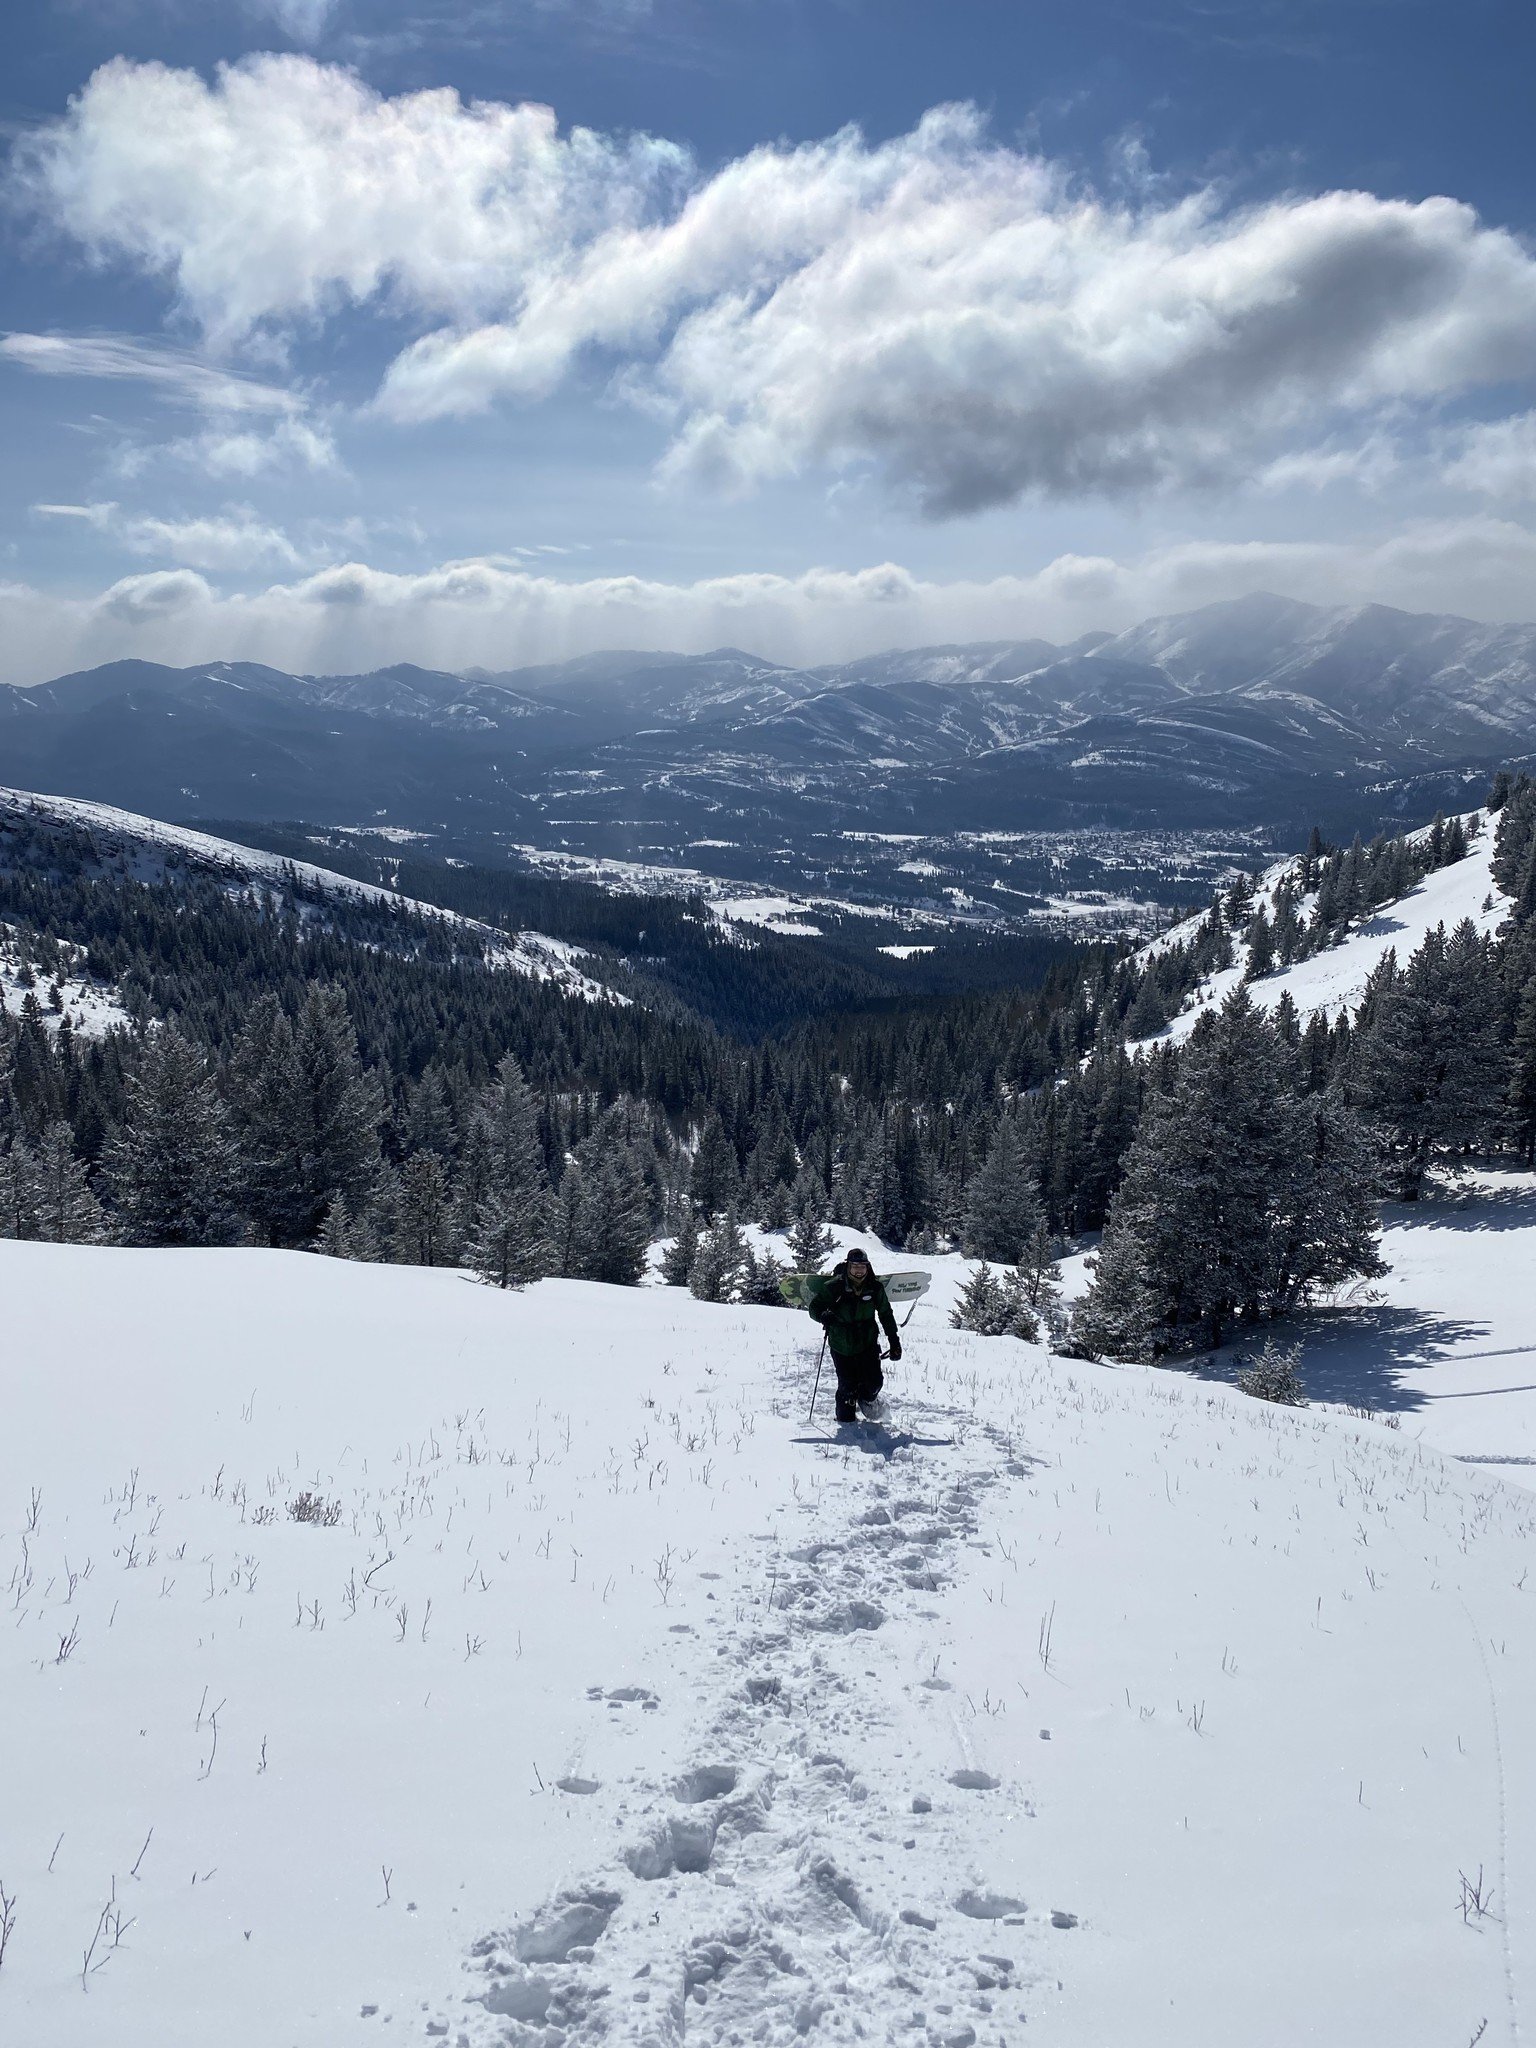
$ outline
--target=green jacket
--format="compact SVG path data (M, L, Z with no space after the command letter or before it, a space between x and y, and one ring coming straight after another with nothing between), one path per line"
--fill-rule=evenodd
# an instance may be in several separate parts
M891 1343L899 1343L899 1329L882 1281L872 1273L862 1289L855 1290L847 1278L845 1265L840 1263L829 1276L817 1276L812 1283L808 1314L824 1325L833 1354L844 1357L868 1352L878 1348L877 1317Z

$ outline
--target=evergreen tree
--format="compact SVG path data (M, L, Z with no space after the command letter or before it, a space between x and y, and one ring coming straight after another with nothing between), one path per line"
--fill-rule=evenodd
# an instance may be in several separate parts
M504 1056L489 1100L475 1120L475 1133L467 1152L483 1164L483 1184L474 1208L469 1241L469 1261L482 1277L501 1287L520 1286L550 1270L555 1251L550 1242L550 1190L539 1133L537 1103L514 1054Z
M660 1274L667 1285L676 1286L687 1285L699 1248L701 1233L698 1213L690 1202L684 1205L676 1233L662 1257Z
M1144 1358L1185 1343L1218 1345L1237 1320L1258 1321L1291 1312L1317 1288L1356 1274L1379 1271L1369 1145L1352 1113L1333 1097L1302 1095L1297 1054L1239 986L1214 1019L1202 1020L1183 1055L1171 1094L1150 1096L1107 1222L1090 1289L1074 1323L1075 1338L1092 1353Z
M272 1244L311 1243L338 1193L352 1202L365 1194L377 1167L381 1098L376 1082L362 1071L344 991L333 984L309 989L295 1029L272 996L256 1003L231 1057L231 1098L242 1169L242 1202Z
M554 1252L548 1237L548 1213L543 1204L529 1204L506 1179L494 1176L476 1211L474 1230L467 1249L468 1262L483 1279L501 1288L517 1288L543 1276L550 1268Z
M1039 1303L1030 1298L1030 1281L1023 1270L1017 1269L1003 1277L1001 1284L1000 1314L1002 1323L1000 1334L1010 1335L1031 1343L1038 1342L1040 1337Z
M92 1190L83 1164L76 1157L72 1132L68 1123L59 1119L46 1128L32 1164L38 1236L46 1241L61 1244L100 1243L106 1234L101 1207Z
M792 1271L809 1274L818 1273L835 1254L835 1240L825 1226L824 1213L818 1206L809 1202L800 1210L788 1239L788 1248Z
M1271 972L1275 963L1276 951L1274 930L1262 902L1255 912L1245 934L1247 949L1247 971L1251 979L1261 978Z
M1158 985L1156 976L1150 967L1143 974L1138 992L1126 1016L1125 1023L1126 1037L1135 1042L1143 1041L1161 1034L1168 1024L1170 1012Z
M1429 933L1399 978L1371 985L1371 1019L1356 1048L1355 1079L1362 1111L1382 1127L1400 1198L1417 1200L1436 1157L1454 1169L1467 1153L1491 1145L1505 1109L1508 1069L1502 1042L1498 999L1486 943L1466 919L1447 940L1442 926Z
M383 1108L377 1081L363 1071L345 993L337 984L312 986L294 1030L295 1089L293 1107L301 1243L317 1231L330 1201L337 1192L351 1198L365 1192L376 1170L379 1154L378 1129Z
M950 1325L957 1329L988 1336L1003 1333L1005 1314L1005 1300L1002 1280L983 1259L961 1287L949 1317Z
M455 1264L457 1249L452 1240L450 1191L443 1161L433 1150L412 1154L401 1170L398 1184L394 1238L394 1257L401 1263L432 1267Z
M733 1210L725 1210L702 1235L687 1282L694 1298L715 1303L738 1300L751 1255L744 1235Z
M703 1216L709 1218L729 1207L739 1198L740 1176L735 1151L718 1113L711 1113L702 1126L692 1168L691 1185L692 1198Z
M331 1204L315 1244L315 1251L320 1255L338 1259L350 1258L353 1223L344 1198L338 1196Z
M1015 1265L1045 1224L1034 1166L1019 1138L1017 1124L1007 1117L998 1126L985 1163L970 1183L961 1239L968 1256Z
M574 1164L578 1173L570 1222L572 1238L565 1270L570 1276L619 1285L637 1285L644 1272L652 1232L646 1186L625 1130L622 1112L616 1111L603 1120L577 1150Z
M1511 1130L1522 1164L1529 1168L1536 1159L1536 975L1527 980L1519 997L1511 1048L1508 1096Z
M19 1133L7 1148L0 1152L0 1237L28 1240L38 1237L38 1186L35 1156Z
M120 1235L129 1243L149 1245L199 1245L228 1242L235 1230L230 1201L237 1169L224 1106L200 1049L190 1043L173 1022L155 1028L142 1044L137 1069L128 1082L124 1124L108 1150L108 1168L116 1200Z
M739 1298L743 1303L781 1308L796 1306L786 1299L780 1284L788 1270L769 1250L754 1254L749 1248L740 1284Z
M1296 905L1295 889L1287 876L1277 887L1274 899L1273 941L1276 956L1281 966L1288 966L1296 959L1302 935L1302 928Z

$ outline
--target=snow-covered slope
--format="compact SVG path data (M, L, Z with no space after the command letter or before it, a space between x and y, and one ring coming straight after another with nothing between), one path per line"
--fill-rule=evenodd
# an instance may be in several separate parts
M521 932L514 937L460 914L324 868L99 803L0 787L0 819L7 811L89 829L104 847L152 850L180 855L194 865L224 876L237 889L290 878L301 887L343 900L385 904L474 936L489 966L557 982L577 996L626 1003L631 1000L595 981L575 963L587 957L580 948L536 932Z
M56 1031L67 1018L72 1029L91 1038L130 1021L112 989L92 981L84 972L84 954L81 948L64 946L60 949L69 966L56 977L23 976L23 961L27 951L25 939L17 927L0 922L0 1007L20 1015L29 992L36 996L45 1026ZM50 994L56 984L59 1004L55 1009Z
M1432 929L1443 924L1448 931L1467 918L1482 932L1495 932L1509 914L1509 902L1491 878L1494 832L1488 813L1478 809L1462 818L1470 843L1465 859L1433 872L1399 901L1378 907L1340 944L1252 981L1248 986L1255 1004L1271 1010L1287 992L1303 1021L1319 1012L1331 1020L1358 1007L1371 974L1391 950L1402 967ZM1240 936L1234 938L1234 966L1214 973L1193 993L1180 1015L1153 1042L1185 1039L1201 1014L1220 1005L1246 972L1247 949ZM1262 876L1254 899L1272 913L1279 884L1296 871L1294 859L1271 866ZM1198 915L1175 926L1137 953L1140 962L1193 937L1202 919ZM1298 908L1305 916L1312 899L1298 897Z
M815 1354L804 1318L561 1282L505 1297L442 1271L344 1265L295 1253L116 1251L0 1242L0 1575L9 1623L0 1636L0 1878L16 1912L0 1980L0 2037L64 2048L315 2048L443 2038L475 2048L865 2040L953 2048L1344 2044L1510 2041L1536 1965L1536 1756L1519 1735L1536 1678L1526 1573L1536 1526L1533 1497L1365 1422L1269 1409L1172 1374L1061 1363L1011 1341L966 1338L920 1307L892 1402L910 1439L836 1446L803 1422ZM295 1522L286 1507L307 1491L336 1506L331 1525ZM1463 1923L1458 1872L1492 1909Z

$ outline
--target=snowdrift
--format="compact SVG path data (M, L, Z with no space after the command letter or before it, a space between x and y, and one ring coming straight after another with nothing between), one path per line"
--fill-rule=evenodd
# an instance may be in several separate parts
M1509 2038L1536 1959L1530 1892L1536 1777L1530 1746L1533 1497L1370 1422L1268 1409L1193 1379L1054 1361L1030 1346L954 1334L927 1303L914 1316L886 1436L837 1444L804 1421L816 1332L794 1315L555 1281L504 1297L449 1272L347 1265L295 1253L103 1251L0 1242L0 1574L9 1625L0 1636L0 1880L16 1912L0 1975L0 2037L64 2048L316 2048L441 2037L469 2048L794 2041L1288 2048L1307 2040L1414 2048Z

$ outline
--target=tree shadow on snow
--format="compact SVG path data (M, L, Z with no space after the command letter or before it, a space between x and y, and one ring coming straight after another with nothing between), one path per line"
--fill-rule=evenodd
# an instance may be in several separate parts
M1300 1341L1303 1347L1299 1369L1310 1401L1369 1409L1382 1414L1411 1414L1438 1397L1404 1384L1401 1375L1468 1357L1466 1346L1490 1335L1489 1326L1422 1311L1383 1306L1313 1311L1273 1330L1277 1342ZM1234 1382L1245 1358L1260 1349L1265 1333L1255 1333L1242 1342L1191 1364L1197 1376Z
M1383 1206L1383 1224L1393 1230L1434 1230L1464 1232L1498 1232L1536 1228L1536 1189L1513 1188L1509 1189L1470 1189L1462 1194L1416 1203L1393 1203Z

